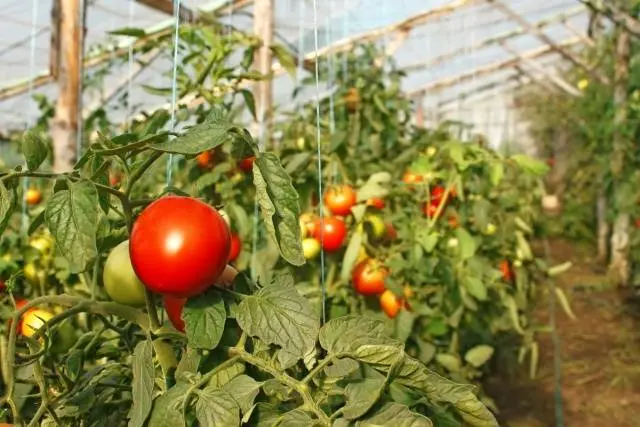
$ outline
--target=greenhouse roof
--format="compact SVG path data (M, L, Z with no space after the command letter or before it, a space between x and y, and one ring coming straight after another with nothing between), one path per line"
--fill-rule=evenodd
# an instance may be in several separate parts
M492 113L504 116L505 103L500 94L523 82L542 79L551 81L562 88L563 82L553 78L563 58L552 45L559 45L561 50L571 52L580 44L592 42L586 35L588 16L586 7L576 0L531 1L527 0L317 0L317 32L315 31L313 2L309 0L274 0L276 41L313 59L316 41L321 53L357 40L372 41L384 46L398 65L408 73L403 89L410 94L421 97L425 107L462 114L472 102L475 115L482 100L491 100L483 120ZM48 76L51 30L51 0L1 0L0 54L3 58L0 68L0 131L28 126L38 115L36 103L28 96L32 92L55 98L57 89ZM143 4L163 2L146 0L94 0L87 2L87 34L85 60L95 59L98 46L126 46L132 39L124 36L111 36L108 32L124 27L135 27L149 30L173 27L173 16ZM136 111L156 108L168 100L147 94L139 84L168 86L171 61L165 56L156 56L143 70L129 69L126 63L106 76L100 84L85 91L84 109L99 105L106 93L109 100L117 87L128 92ZM221 13L221 20L241 30L252 32L252 1L235 1L240 6ZM274 81L275 102L281 106L290 103L294 83L289 75L282 75ZM229 5L232 0L186 0L182 2L183 11L212 11ZM563 89L570 93L574 88L568 83ZM131 84L125 84L131 72L134 76Z

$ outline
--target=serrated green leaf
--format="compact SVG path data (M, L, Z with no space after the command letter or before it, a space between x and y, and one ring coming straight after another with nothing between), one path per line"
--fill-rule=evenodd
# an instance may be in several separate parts
M191 385L187 383L178 383L154 401L153 409L148 424L149 426L160 427L185 427L185 422L182 411L185 396Z
M389 194L389 190L385 186L391 181L392 177L388 172L377 172L379 173L372 174L367 181L357 192L357 201L362 202L372 198L384 198Z
M0 181L0 233L3 233L6 228L17 205L15 194L13 191L9 192L4 183L5 182Z
M245 104L249 110L254 120L258 121L256 111L255 98L250 90L245 89L241 89L240 92L243 97Z
M128 417L130 418L128 427L142 427L152 408L153 402L154 378L153 345L149 339L138 343L134 350L132 364L133 379L132 384L132 405Z
M479 345L472 348L466 352L464 358L466 362L477 368L487 363L489 359L493 356L494 352L494 348L488 345Z
M239 306L236 319L241 329L251 336L257 337L266 343L278 345L284 350L301 358L315 345L319 329L319 321L308 300L300 295L295 288L281 279L277 279L270 286L263 288L255 294L244 298Z
M30 235L34 233L44 222L45 216L45 212L43 209L31 222L28 229L28 234Z
M84 362L84 351L78 349L73 351L66 357L66 366L67 376L73 381L75 381L81 373Z
M438 363L439 364L448 370L452 372L458 372L461 368L461 362L459 358L455 355L446 353L438 353L435 358Z
M472 276L466 276L463 280L465 287L469 292L473 296L477 299L481 301L485 301L488 297L487 293L487 289L486 287L480 278Z
M278 417L273 426L282 427L299 427L303 426L308 427L314 427L318 425L316 420L315 420L306 412L300 409L295 409Z
M380 321L355 315L350 315L330 320L320 329L319 339L321 346L330 353L336 354L352 352L361 345L362 342L371 342L378 339L386 337L384 324Z
M492 413L473 393L474 387L470 385L457 384L441 376L430 370L417 360L405 355L404 359L395 372L394 380L403 385L423 392L430 399L436 402L452 403L467 424L474 427L498 427L497 421Z
M244 363L240 361L231 364L216 372L211 378L208 383L208 385L214 388L222 388L234 378L244 373L246 369Z
M436 232L425 229L419 229L416 235L416 240L424 250L428 253L432 252L439 240L440 235Z
M354 420L362 416L367 413L380 397L385 384L385 378L378 378L374 379L362 379L348 384L345 389L346 403L343 409L343 415L345 419Z
M296 75L296 60L293 54L284 47L280 45L275 44L270 46L274 56L278 61L283 68L293 77Z
M168 141L151 145L154 150L179 154L191 155L195 155L205 151L212 150L231 138L230 130L235 126L228 122L222 109L215 107L203 122L192 127L183 135Z
M195 407L196 416L201 426L227 426L231 427L240 425L240 408L232 396L227 392L223 390L210 387L197 392L198 398Z
M287 158L285 169L286 173L291 175L307 167L313 156L313 153L305 151L306 152L297 153Z
M109 31L108 33L112 35L125 36L134 37L138 38L143 37L146 35L146 31L144 29L140 28L136 28L126 27L127 28L122 28L117 30Z
M33 171L38 169L47 157L47 146L35 132L28 131L23 135L22 146L22 151L26 161L27 167L29 170Z
M475 254L477 249L477 245L472 235L468 231L463 228L456 229L456 233L459 243L460 253L461 259L467 259L473 257Z
M341 378L345 377L354 372L359 368L360 364L355 360L351 358L346 357L344 358L336 359L328 366L323 370L328 377Z
M242 414L247 414L253 405L256 397L259 393L264 382L259 382L252 378L246 375L239 375L223 386L223 389L231 395L241 410Z
M366 419L356 422L356 427L381 427L385 426L404 427L433 427L432 422L426 417L420 414L411 411L407 406L396 403L389 402L379 408L376 412Z
M182 316L185 322L185 330L188 340L188 345L193 348L210 350L216 348L223 334L226 320L226 311L223 298L218 291L214 290L189 299L185 305Z
M298 194L292 184L291 179L284 170L277 156L272 153L260 153L255 160L253 168L254 184L256 188L256 196L259 204L266 229L274 242L278 247L283 258L293 265L300 266L305 263L301 243L300 229L298 219L300 212Z
M98 194L96 188L90 181L83 180L75 183L68 182L68 189L59 191L50 198L45 211L45 221L55 240L56 245L60 252L69 262L71 273L78 273L84 271L88 263L97 256L96 238L98 219Z

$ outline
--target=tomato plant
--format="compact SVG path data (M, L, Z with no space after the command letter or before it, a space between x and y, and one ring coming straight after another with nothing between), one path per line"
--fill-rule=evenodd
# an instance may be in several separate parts
M351 213L351 209L356 203L356 194L352 187L345 185L340 186L335 186L328 189L324 197L325 206L330 210L333 215L340 216L346 216Z
M129 241L124 241L115 247L110 253L104 265L103 274L103 285L108 296L113 300L121 304L136 306L141 306L145 304L145 287L136 274L131 263L129 252Z
M318 218L315 223L313 236L320 241L324 250L329 252L333 252L338 250L342 247L346 237L347 229L344 221L337 217L327 217L322 219Z
M367 259L361 262L353 269L352 278L354 288L360 295L377 295L383 293L385 290L385 280L388 275L388 270L377 261Z

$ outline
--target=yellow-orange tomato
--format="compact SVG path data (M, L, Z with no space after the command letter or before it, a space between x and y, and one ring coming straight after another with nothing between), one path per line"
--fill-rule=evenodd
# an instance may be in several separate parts
M42 195L41 191L37 189L32 188L27 190L25 194L25 199L28 205L36 205L40 203L42 199Z
M458 219L456 215L450 215L448 218L448 223L451 228L457 228L459 224Z
M395 318L400 311L402 306L402 299L394 294L391 290L386 290L380 295L379 299L380 305L382 309L387 316L391 318Z
M384 208L386 204L384 200L380 198L372 198L367 200L366 204L377 209L382 209Z
M197 155L196 160L197 163L200 168L207 168L210 166L213 159L213 155L211 151L205 151Z
M423 177L420 175L408 171L403 174L402 181L406 184L414 184L423 181Z
M51 312L41 309L30 309L22 316L21 331L22 335L28 337L32 337L40 328L44 326L46 322L47 322L55 316Z
M301 234L303 238L309 236L315 236L316 230L316 218L314 214L308 213L302 213L299 218L299 222Z
M256 156L252 156L241 160L239 163L239 168L245 172L249 172L252 171L254 161L256 160Z
M324 199L325 204L330 211L335 215L344 216L351 214L351 209L357 202L356 193L352 187L348 185L342 185L330 188L325 194Z

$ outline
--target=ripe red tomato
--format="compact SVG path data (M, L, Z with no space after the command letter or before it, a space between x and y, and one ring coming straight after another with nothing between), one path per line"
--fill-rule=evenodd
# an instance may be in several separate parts
M322 246L325 251L330 252L339 250L342 246L347 233L346 225L342 219L335 217L327 217L321 222L319 217L316 221L314 229L314 233L312 236L322 242Z
M406 184L410 184L419 183L419 182L423 181L423 177L420 175L407 171L403 174L402 181Z
M640 218L636 218L634 221L634 224L636 228L640 228Z
M509 282L513 280L515 275L508 260L502 260L500 264L500 268L504 280Z
M204 169L210 167L211 163L213 159L213 153L210 151L205 151L197 155L196 160L199 167Z
M373 198L368 200L367 201L367 206L369 206L373 207L377 209L383 209L386 205L385 201L383 199L379 198Z
M232 233L231 236L229 262L231 262L235 261L238 257L241 251L242 247L242 243L239 237L236 233Z
M108 175L109 181L110 186L115 188L119 185L122 179L122 175L121 173L117 171L111 170Z
M349 215L351 213L351 209L356 203L356 193L350 185L343 185L334 187L327 190L324 197L324 202L327 207L334 215L345 216Z
M187 299L185 298L178 298L172 297L168 295L163 295L163 303L167 314L170 321L175 328L181 332L185 332L185 323L182 318L182 314L183 308L186 303Z
M423 208L424 212L425 215L429 218L430 218L434 217L437 211L438 207L438 205L433 203L425 203Z
M385 290L379 297L379 302L382 309L387 316L391 318L395 318L400 311L403 303L403 299L397 296L390 290Z
M245 172L249 172L252 171L254 160L255 162L256 156L251 156L240 161L239 164L239 168Z
M385 290L385 280L388 275L388 271L378 260L367 259L357 264L352 273L352 280L355 291L363 295L377 295L383 293Z
M431 197L431 202L435 204L439 203L443 198L446 191L444 187L439 185L437 185L432 188L430 193Z
M448 218L448 223L451 228L457 228L459 224L458 219L459 218L455 215L449 215Z
M223 217L212 207L194 198L175 196L166 196L153 202L140 214L133 226L130 238L130 255L132 264L137 276L151 291L183 298L199 294L215 283L226 267L230 252L231 241L229 229Z

